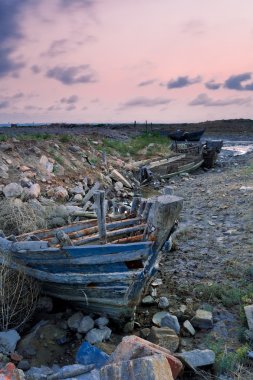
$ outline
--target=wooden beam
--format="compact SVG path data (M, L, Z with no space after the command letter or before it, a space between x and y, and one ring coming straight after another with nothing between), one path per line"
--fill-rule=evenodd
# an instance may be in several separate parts
M105 203L104 205L105 199L105 192L103 191L95 191L94 193L95 207L96 215L97 213L98 225L99 237L101 244L105 244L106 242L106 224L105 207Z

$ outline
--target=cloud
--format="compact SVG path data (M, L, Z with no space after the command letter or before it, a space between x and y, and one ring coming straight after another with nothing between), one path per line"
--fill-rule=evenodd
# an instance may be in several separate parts
M79 97L77 95L73 95L68 98L63 98L61 99L61 103L72 104L76 103L78 101Z
M33 65L32 67L31 65L31 71L35 74L39 74L41 72L41 68L37 65Z
M205 87L208 89L213 90L218 90L220 87L221 89L222 83L217 83L213 80L209 80L211 81L205 83Z
M66 110L67 111L71 111L76 109L77 108L73 105L71 105L67 107Z
M252 82L242 85L242 82L252 80L252 73L248 72L246 73L244 73L237 75L230 76L224 83L224 88L235 90L244 91L253 91L253 82Z
M19 60L13 56L14 53L19 41L23 38L22 34L20 30L20 26L19 21L23 19L22 13L25 9L27 5L34 3L32 0L1 0L0 3L0 78L11 74L17 77L19 70L25 66L25 63Z
M52 58L63 54L66 53L66 47L67 39L60 39L52 42L47 51L41 54L41 56L44 56Z
M202 78L199 76L198 76L194 78L190 78L187 76L179 76L179 77L175 79L171 79L170 81L166 83L166 87L169 89L173 89L186 87L197 83L201 82Z
M203 21L201 20L195 19L197 20L191 20L183 24L182 31L184 33L194 35L201 35L205 33L206 29L206 27Z
M212 107L216 107L234 105L247 105L251 103L251 99L250 97L246 98L229 98L214 100L211 98L206 94L203 93L198 95L195 99L190 102L189 105L194 106L199 106Z
M60 5L63 7L68 7L79 6L87 8L91 8L95 3L97 1L93 0L60 0Z
M143 81L138 84L138 87L142 87L150 85L155 83L156 81L156 79L151 79L149 80Z
M138 97L133 99L132 99L122 104L121 109L123 108L140 107L147 107L147 108L159 106L168 104L172 101L170 99L162 98L159 97L155 98Z
M48 70L46 74L47 77L55 79L66 85L71 85L79 83L93 83L97 81L95 77L95 73L94 72L88 64L84 64L86 65L74 66L67 67L61 66L56 66Z
M3 109L9 107L10 104L9 103L7 100L2 100L4 101L0 101L0 109Z

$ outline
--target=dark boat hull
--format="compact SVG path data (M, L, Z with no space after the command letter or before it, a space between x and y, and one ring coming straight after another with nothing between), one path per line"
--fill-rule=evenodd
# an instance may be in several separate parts
M178 131L171 133L167 132L163 133L165 132L162 133L165 134L171 139L175 141L199 141L203 135L205 131L204 128L203 130L190 132L184 131Z

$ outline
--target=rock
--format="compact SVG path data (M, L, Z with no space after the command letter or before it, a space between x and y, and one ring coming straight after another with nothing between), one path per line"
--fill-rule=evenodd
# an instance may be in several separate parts
M21 177L20 184L23 188L30 188L32 185L33 184L29 178L25 177L23 177L22 179Z
M13 146L11 144L2 142L1 144L0 142L0 150L3 152L11 151L13 150Z
M64 187L60 186L59 186L54 189L53 193L52 197L53 196L55 200L64 202L65 201L68 199L68 192Z
M86 333L92 329L93 329L94 325L94 323L93 319L89 316L86 316L81 319L81 320L78 327L78 332L81 333Z
M74 186L76 187L70 189L69 192L72 194L78 194L85 195L85 190L84 192L83 186L82 184L78 184L78 186Z
M78 203L82 203L83 197L81 194L76 194L73 199L73 201Z
M121 342L117 347L113 354L110 357L108 363L117 363L123 361L127 361L133 359L140 358L153 355L158 354L165 356L170 366L174 380L179 374L183 368L181 361L171 355L170 351L164 348L154 344L136 336L127 336L123 338Z
M109 323L109 319L105 317L99 317L99 318L95 320L95 325L99 327L100 328L102 328L108 325Z
M114 186L115 191L117 191L117 192L122 190L124 186L122 182L118 181L117 181Z
M173 187L171 186L165 186L163 189L163 194L168 195L173 195L174 191Z
M42 311L47 312L51 312L53 309L53 303L52 298L45 296L39 298L37 304L36 309Z
M36 199L39 197L41 189L39 184L32 184L29 188L25 187L23 190L22 194L22 198L23 200Z
M120 182L126 187L131 189L132 187L131 183L115 169L110 173L110 177L115 180L115 181Z
M247 305L249 306L245 306L244 309L248 325L250 331L251 330L252 332L253 328L253 305Z
M167 349L172 352L174 352L178 349L179 345L179 338L176 334L175 331L167 327L162 327L160 328L152 326L149 336L147 338L149 341Z
M0 352L7 355L15 351L16 346L21 337L20 336L17 332L16 330L9 330L5 332L0 332Z
M190 367L190 368L195 369L199 367L206 366L214 364L215 360L215 353L211 350L207 349L203 350L196 349L191 351L181 353L176 355L177 357Z
M22 359L24 360L21 360L17 366L17 368L22 370L25 371L29 370L31 368L30 364L28 360Z
M141 338L146 339L147 339L148 335L149 336L151 329L149 328L144 328L140 330L140 334Z
M185 322L184 320L183 326L186 331L191 335L193 336L197 333L196 332L194 328L190 322L191 321L186 320Z
M169 301L167 297L160 297L159 301L158 306L160 309L164 309L168 307L169 305Z
M94 364L95 368L99 369L104 365L105 365L109 358L109 355L87 342L83 342L81 346L79 348L77 352L75 360L79 364L85 365L89 365Z
M8 170L8 166L4 164L0 165L0 178L7 179L9 178Z
M20 184L15 183L11 183L7 185L3 188L3 192L5 196L5 197L9 198L14 197L12 198L17 198L21 196L23 189Z
M30 167L23 165L22 164L19 168L20 171L23 172L30 171L31 170Z
M118 379L125 380L138 380L142 379L149 380L173 380L171 369L167 360L165 356L161 355L155 355L151 356L139 358L132 360L127 361L123 361L106 365L101 368L100 372L101 380L114 380Z
M209 329L213 327L213 317L211 312L204 310L198 309L195 315L191 320L192 325L196 328L203 329Z
M23 359L22 355L20 355L16 352L12 352L10 355L10 357L12 361L17 363L21 361Z
M158 312L153 315L152 321L156 326L161 327L161 320L169 313L165 311L161 311L163 312Z
M133 332L134 328L134 321L131 321L127 322L124 326L123 331L125 334L129 334Z
M0 369L0 379L3 380L21 380L25 378L23 373L22 371L17 369L13 363L7 363L4 367Z
M168 327L172 329L178 334L180 333L180 326L178 320L176 316L172 315L169 313L168 313L162 318L161 323L161 327Z
M149 296L145 296L142 300L142 304L145 305L152 305L156 303L156 302L152 296L148 295Z
M80 146L74 145L69 147L69 151L73 152L74 153L79 152L81 150Z
M26 379L29 380L45 380L49 377L48 376L52 375L54 371L50 368L46 366L42 366L40 367L33 367L29 369L26 373Z
M45 155L42 155L40 159L39 163L43 171L44 171L48 174L51 174L53 172L54 164L51 162L49 160Z
M85 339L91 344L99 343L109 339L111 335L111 329L106 326L104 328L100 329L95 328L89 331L86 335Z
M63 367L57 370L51 375L47 376L47 380L52 380L71 379L80 379L79 375L80 376L89 374L94 368L94 365L87 365L74 364L70 365L64 366Z
M74 331L78 331L78 330L80 323L84 316L83 315L81 312L78 312L74 314L67 320L67 323L70 329Z

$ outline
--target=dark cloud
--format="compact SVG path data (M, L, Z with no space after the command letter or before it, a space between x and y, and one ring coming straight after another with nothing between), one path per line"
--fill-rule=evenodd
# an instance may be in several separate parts
M63 54L66 53L66 47L67 39L60 39L52 42L47 51L41 54L41 56L51 57L55 57Z
M246 82L247 81L252 80L252 73L248 72L249 73L245 73L237 75L230 76L225 82L224 84L224 88L235 90L244 91L253 91L253 82L248 83L246 84L242 84L242 82Z
M251 100L251 98L228 98L215 100L211 98L206 94L202 93L204 94L199 94L196 98L189 103L189 105L194 106L199 106L199 105L207 107L217 107L221 106L238 105L245 105L250 104Z
M25 110L34 111L42 110L44 108L32 105L26 105L24 108Z
M19 92L15 94L11 97L14 99L19 99L24 97L24 93L23 92Z
M71 105L67 107L66 110L67 111L71 111L76 109L77 108L73 105Z
M19 23L23 17L22 13L28 5L34 4L34 0L1 0L0 3L0 77L3 77L7 75L13 75L17 76L18 71L25 66L25 63L14 57L15 50L18 43L23 37L21 32Z
M62 110L62 108L58 106L54 105L49 106L47 109L49 111L57 111Z
M202 80L200 76L198 76L194 78L190 78L187 76L179 76L179 77L175 79L171 79L170 81L166 83L166 87L169 89L173 89L186 87L194 84L197 83L201 82L201 80Z
M210 81L205 83L205 87L208 89L213 90L218 90L222 85L222 83L217 83L213 80Z
M46 76L49 78L53 78L57 80L66 85L71 85L79 83L93 83L97 81L95 77L95 73L94 72L89 65L85 64L87 65L74 66L66 67L60 66L56 66L52 68L47 71Z
M154 84L156 81L156 79L152 79L144 81L143 81L138 84L139 87L142 87Z
M31 66L31 71L35 74L39 74L41 71L40 67L38 65L35 65Z
M123 105L119 108L141 107L147 107L147 108L159 106L168 104L172 101L170 99L162 98L150 98L142 97L138 97L121 104Z
M73 95L68 98L63 98L61 99L61 103L72 104L76 103L78 101L79 97L77 95Z
M95 0L60 0L60 5L64 7L68 7L79 6L83 7L88 8L92 7L95 3Z
M0 109L2 109L6 108L10 105L8 101L6 100L2 100L4 101L0 101Z

